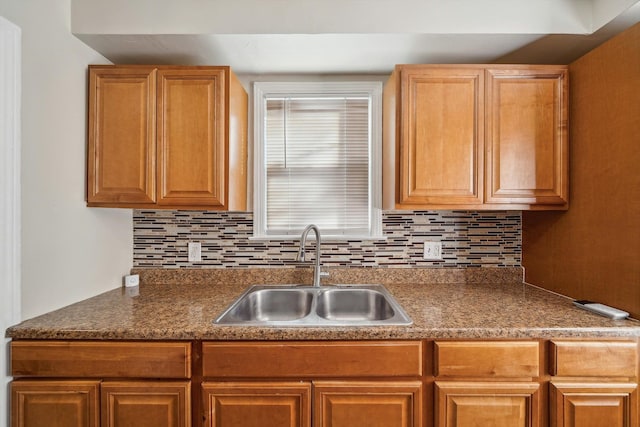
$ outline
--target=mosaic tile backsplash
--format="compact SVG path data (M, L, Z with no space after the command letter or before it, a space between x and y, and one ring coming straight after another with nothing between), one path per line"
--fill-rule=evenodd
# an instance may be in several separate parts
M386 240L360 240L334 241L322 239L322 265L330 267L391 267L398 268L421 267L512 267L521 265L521 212L414 211L409 212L383 211L383 230ZM304 264L296 261L298 240L252 240L253 213L240 212L135 210L133 221L134 251L133 256L134 268L231 268L299 266ZM443 261L423 260L423 245L424 241L442 241ZM202 247L202 262L188 262L187 245L189 241L200 242ZM309 242L307 260L313 260L314 242Z

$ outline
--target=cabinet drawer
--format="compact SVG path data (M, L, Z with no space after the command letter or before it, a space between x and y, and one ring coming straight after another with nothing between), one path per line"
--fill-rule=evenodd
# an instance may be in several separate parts
M191 343L106 342L42 341L13 341L11 345L11 374L16 377L73 377L96 378L112 377L127 378L191 378Z
M435 342L435 370L437 376L467 377L538 377L540 372L539 342L455 342Z
M232 343L218 342L203 343L203 376L209 377L265 378L270 377L280 377L284 378L299 377L325 378L330 377L377 377L400 376L420 376L422 372L422 342L385 341L381 342L239 342Z
M551 374L557 376L588 376L611 377L635 377L638 365L637 344L633 341L573 341L553 340L550 344L550 362Z

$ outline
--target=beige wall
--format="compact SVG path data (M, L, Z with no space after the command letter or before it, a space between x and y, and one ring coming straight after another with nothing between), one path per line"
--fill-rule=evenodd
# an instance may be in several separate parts
M0 0L0 15L22 28L22 158L21 166L22 226L22 304L21 311L23 320L120 286L122 276L130 269L132 261L132 212L128 210L89 209L84 205L86 135L86 64L107 62L103 57L76 39L70 32L70 0Z
M626 310L636 318L640 318L640 82L640 23L592 51L570 65L570 207L566 213L523 212L523 263L527 282L579 299L591 299Z

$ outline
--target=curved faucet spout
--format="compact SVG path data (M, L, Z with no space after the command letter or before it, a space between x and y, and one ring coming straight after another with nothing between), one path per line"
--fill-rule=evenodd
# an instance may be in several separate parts
M318 287L320 286L320 279L321 275L320 268L320 256L321 238L319 229L316 225L310 224L303 231L300 238L300 244L298 253L297 260L303 262L305 261L305 244L309 233L312 229L314 232L316 237L315 260L314 275L313 282L313 286Z

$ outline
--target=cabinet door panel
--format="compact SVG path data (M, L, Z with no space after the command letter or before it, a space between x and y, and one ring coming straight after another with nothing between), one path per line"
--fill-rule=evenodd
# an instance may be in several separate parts
M203 405L205 412L205 427L311 427L311 384L298 382L256 383L245 382L239 383L226 382L222 383L203 383Z
M225 177L228 165L226 160L227 146L225 127L225 86L225 73L224 69L202 70L162 70L158 71L158 173L159 191L158 204L163 205L179 205L226 207L226 193L227 189Z
M12 408L11 413L12 427L99 427L98 399L99 381L40 381L16 380L11 383L11 394Z
M490 203L518 203L564 205L568 199L567 75L566 68L547 68L531 69L487 69L487 152L486 201Z
M402 71L401 78L402 101L401 109L400 190L398 203L403 204L473 204L482 203L483 167L482 163L484 114L483 102L484 84L482 69L420 68L413 67Z
M422 402L421 383L417 381L395 382L326 382L314 382L314 426L323 427L417 427L422 426Z
M637 384L611 383L595 383L591 384L577 383L551 383L551 427L638 427L638 409Z
M509 383L498 382L494 383L486 382L436 382L436 427L481 427L485 426L500 427L538 427L540 422L539 384L513 382Z
M124 68L112 67L108 68L92 67L89 73L89 117L87 181L87 201L89 205L93 203L129 203L138 204L153 203L155 199L155 95L155 69L142 67Z
M104 382L101 387L101 411L102 427L122 427L126 426L147 427L191 427L191 421L190 386L189 382Z

